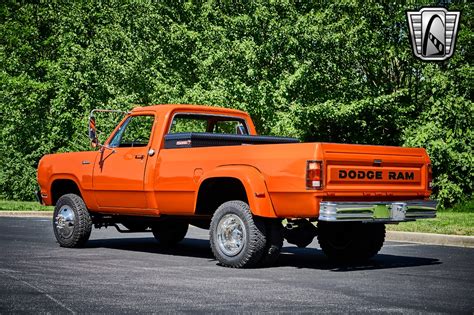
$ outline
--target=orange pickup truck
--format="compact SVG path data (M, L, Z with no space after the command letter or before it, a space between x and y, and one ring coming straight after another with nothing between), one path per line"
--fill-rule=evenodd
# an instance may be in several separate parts
M96 139L95 110L91 112L89 132L94 151L46 155L40 160L38 168L39 200L46 205L54 205L53 229L58 243L64 247L80 247L86 243L93 227L115 226L120 232L151 232L162 246L171 246L183 240L190 224L210 231L210 244L215 257L222 265L232 267L248 267L273 263L278 257L284 239L300 247L305 247L317 236L321 248L330 259L341 261L367 260L382 248L385 236L385 224L436 217L436 201L429 200L432 184L430 159L424 149L381 146L326 143L301 143L295 138L258 136L251 119L246 112L222 108L190 105L157 105L135 108L125 116L103 145Z

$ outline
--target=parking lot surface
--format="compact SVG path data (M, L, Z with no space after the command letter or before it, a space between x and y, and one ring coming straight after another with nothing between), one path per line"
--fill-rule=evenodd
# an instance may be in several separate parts
M190 312L284 312L353 313L364 312L387 313L410 313L431 312L472 314L474 310L474 249L387 242L381 252L368 264L356 266L340 266L330 263L318 248L316 241L303 250L286 243L276 267L255 269L232 269L221 267L213 257L208 243L208 231L191 227L186 238L175 249L161 249L150 233L119 234L114 228L94 230L86 248L78 249L60 248L55 241L50 220L45 218L0 218L0 313L18 312L87 313Z

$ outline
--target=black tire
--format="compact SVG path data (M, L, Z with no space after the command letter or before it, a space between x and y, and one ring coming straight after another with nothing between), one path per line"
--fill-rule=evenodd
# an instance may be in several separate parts
M267 239L264 253L259 265L266 266L270 266L274 265L277 261L279 257L283 243L283 227L281 221L279 220L268 219L266 223Z
M212 251L215 257L223 266L237 268L245 268L254 267L259 264L267 249L266 230L265 223L263 219L253 216L249 208L248 204L242 201L235 200L223 203L216 211L212 217L210 229L210 242ZM219 224L229 216L240 219L244 227L242 243L238 252L234 255L226 254L219 244L219 238L218 234Z
M156 223L152 227L152 231L155 238L161 246L165 247L169 247L173 246L182 241L185 237L189 226L188 222L171 219L167 219Z
M378 223L370 223L366 224L358 222L324 222L320 221L318 224L318 240L322 250L331 260L341 263L364 262L376 255L382 247L385 239L385 225Z
M87 208L82 198L75 194L67 194L60 197L56 204L53 219L53 228L56 239L62 248L63 247L73 248L82 247L87 242L90 236L92 228L92 221ZM72 210L74 217L71 221L65 220L66 214L70 214ZM65 229L69 231L68 233Z
M305 219L300 219L295 221L296 227L289 228L285 227L283 234L288 243L296 245L299 248L304 248L311 244L314 238L317 234L317 228L309 221Z

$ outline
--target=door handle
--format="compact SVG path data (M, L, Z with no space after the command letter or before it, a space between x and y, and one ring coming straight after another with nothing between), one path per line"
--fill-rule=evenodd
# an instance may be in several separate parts
M144 155L142 154L138 155L135 155L135 159L143 159L144 157Z

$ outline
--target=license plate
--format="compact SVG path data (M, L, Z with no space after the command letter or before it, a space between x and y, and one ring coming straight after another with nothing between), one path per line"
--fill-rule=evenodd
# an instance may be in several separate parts
M405 220L407 208L407 204L405 203L392 203L390 208L391 218L396 221L401 221Z

